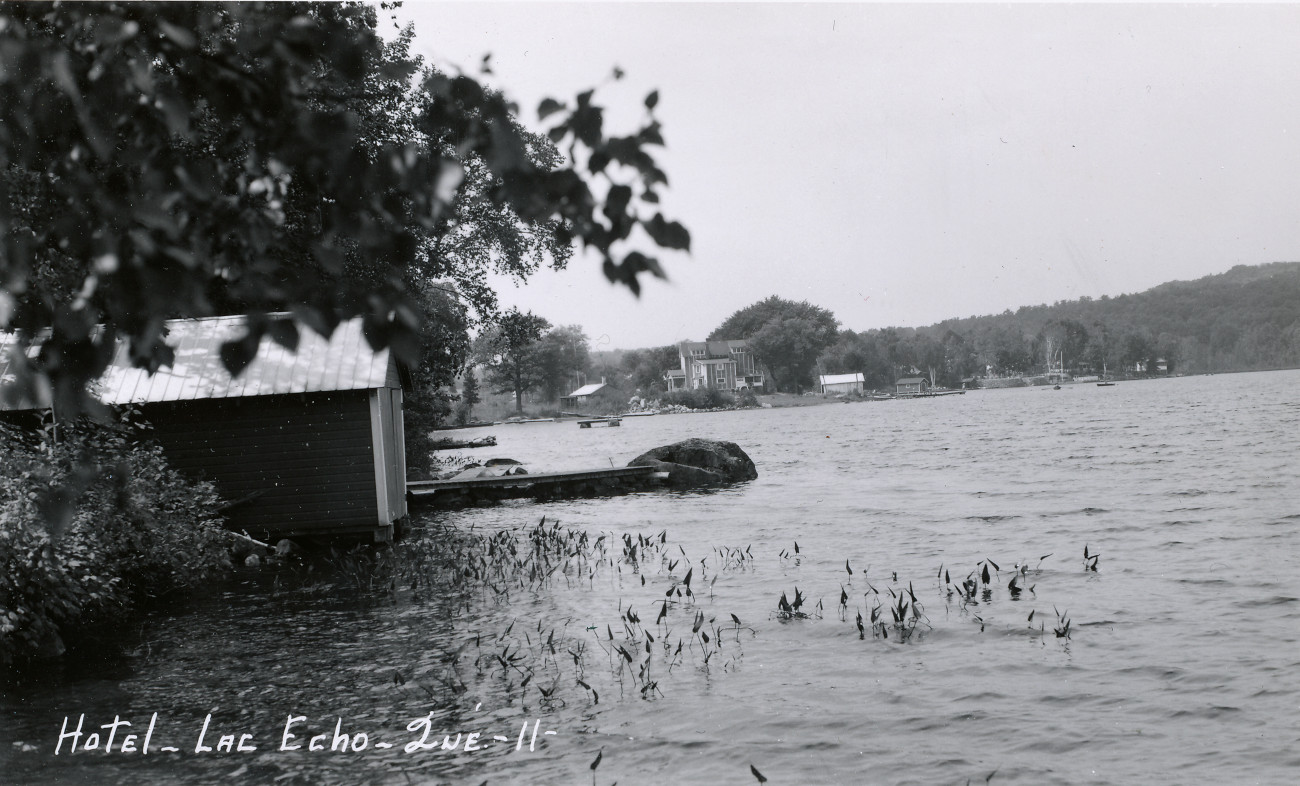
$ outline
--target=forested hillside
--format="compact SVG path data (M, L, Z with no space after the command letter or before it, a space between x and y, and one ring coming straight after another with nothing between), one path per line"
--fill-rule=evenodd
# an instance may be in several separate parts
M835 316L823 308L771 297L735 312L709 338L747 338L763 362L783 389L800 392L814 386L816 374L864 373L867 388L891 390L899 377L922 374L947 387L958 387L970 377L1008 377L1042 375L1053 365L1071 374L1125 377L1300 367L1300 261L1256 266L1237 266L1223 274L1163 284L1141 293L1026 307L996 315L951 319L926 327L834 332ZM664 391L663 372L679 366L676 346L577 354L575 361L555 371L554 378L575 387L583 381L602 381L627 394L653 395ZM571 326L560 345L586 346L581 327ZM554 401L563 385L550 385L540 400Z
M858 333L846 329L819 360L824 373L864 372L869 387L888 387L897 375L915 370L953 386L972 376L1045 373L1050 362L1061 362L1074 374L1099 373L1103 368L1115 375L1218 372L1300 366L1300 261L1255 266L1236 266L1228 272L1191 281L1170 282L1138 294L1059 302L1052 305L1029 306L995 315L946 320L925 328L889 328Z

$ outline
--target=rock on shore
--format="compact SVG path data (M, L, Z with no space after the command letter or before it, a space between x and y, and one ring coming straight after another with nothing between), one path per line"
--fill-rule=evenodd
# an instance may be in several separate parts
M629 462L628 466L651 466L660 471L668 471L671 485L679 487L689 487L713 485L757 479L757 471L753 462L737 444L732 442L693 438L648 451Z

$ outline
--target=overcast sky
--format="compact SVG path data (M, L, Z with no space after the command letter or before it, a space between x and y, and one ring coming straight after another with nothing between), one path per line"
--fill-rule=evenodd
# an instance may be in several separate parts
M477 74L483 55L491 52L492 75L483 78L520 104L525 122L538 129L535 109L543 96L567 99L592 86L613 134L636 130L645 94L656 88L667 147L659 156L670 179L664 211L691 229L691 255L662 255L671 281L648 283L639 300L605 282L594 259L577 257L565 272L539 274L522 289L501 281L501 299L560 324L582 324L595 349L647 347L703 337L734 311L772 294L822 305L851 330L908 326L1085 296L1114 295L1254 264L1300 259L1300 5L1099 5L413 3L398 13L416 23L417 49L438 66ZM627 74L620 82L607 78L616 65Z

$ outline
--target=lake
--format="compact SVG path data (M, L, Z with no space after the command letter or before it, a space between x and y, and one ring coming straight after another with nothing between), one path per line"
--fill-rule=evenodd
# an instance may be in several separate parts
M1300 492L1300 370L992 391L939 398L624 419L620 428L580 429L572 423L505 425L456 433L468 439L494 433L500 443L473 455L514 457L536 470L621 466L645 450L692 436L735 441L755 460L758 480L715 491L642 493L604 499L503 505L415 516L418 532L375 569L360 558L243 572L207 597L145 620L129 658L6 691L0 763L6 781L40 783L759 783L755 770L771 783L1020 784L1294 783L1300 781ZM119 751L128 732L137 751ZM151 751L140 751L152 720Z

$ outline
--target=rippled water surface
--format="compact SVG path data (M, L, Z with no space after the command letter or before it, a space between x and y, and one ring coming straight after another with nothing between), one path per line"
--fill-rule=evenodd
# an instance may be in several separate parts
M498 436L492 455L516 457L536 470L621 465L645 450L692 435L736 441L758 464L758 480L723 490L547 503L517 503L420 517L431 538L442 524L482 534L514 530L520 544L542 517L602 541L606 561L575 559L549 579L490 587L475 577L442 594L400 586L328 586L267 571L242 577L185 609L148 619L133 657L104 673L12 689L5 695L0 779L19 782L442 783L756 783L751 765L772 783L954 783L1099 784L1300 783L1300 472L1300 371L982 392L947 398L626 419L618 429L579 429L571 423L500 426L463 434ZM140 733L158 712L151 754L53 753L64 717L86 715L86 732L119 716ZM910 586L925 612L910 637L859 634L855 616L892 602ZM439 735L475 732L507 739L480 751L404 750L420 717ZM989 561L998 566L970 604L945 591L940 567L958 584ZM246 733L254 752L194 752L198 731L211 713L208 741ZM306 751L310 735L332 736L366 732L363 751ZM810 619L778 619L778 599L798 587ZM655 623L668 593L691 566L694 597L673 597L666 619ZM623 534L651 538L634 565L623 552ZM304 750L279 751L287 718L304 717L291 731ZM1018 562L1030 566L1018 598L1006 588ZM1055 636L1058 611L1072 621L1068 639ZM1084 547L1100 556L1096 572L1084 570ZM691 631L701 612L708 645Z

